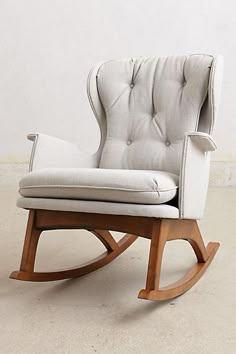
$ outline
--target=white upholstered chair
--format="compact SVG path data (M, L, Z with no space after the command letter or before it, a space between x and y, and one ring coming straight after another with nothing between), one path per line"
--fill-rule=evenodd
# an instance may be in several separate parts
M30 164L30 172L20 182L20 198L17 203L18 207L30 210L20 270L12 273L10 277L18 280L41 281L56 280L77 277L97 269L113 260L140 236L151 240L146 287L138 293L140 298L155 300L163 300L177 296L188 290L201 276L212 260L219 246L219 243L211 242L205 248L196 220L202 218L208 186L209 166L209 152L215 150L216 146L212 138L212 134L219 101L223 61L221 56L214 57L209 55L192 55L188 56L156 57L113 60L98 64L89 74L87 87L90 104L101 129L101 142L97 152L89 156L81 152L78 147L68 142L42 134L31 134L28 138L34 142ZM38 240L42 231L52 229L65 229L81 228L91 231L106 247L107 251L89 264L75 269L55 272L34 272L34 264ZM162 253L167 240L182 239L188 241L196 254L197 262L184 277L177 282L164 288L159 287ZM115 241L109 230L127 233L119 242Z

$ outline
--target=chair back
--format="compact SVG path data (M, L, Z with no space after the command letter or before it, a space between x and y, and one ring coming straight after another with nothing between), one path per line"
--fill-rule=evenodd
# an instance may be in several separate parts
M179 174L182 154L184 136L188 132L200 131L212 133L217 108L222 69L222 58L208 55L190 55L186 56L154 57L111 60L97 65L90 73L88 80L88 95L93 110L100 125L102 139L99 151L101 156L99 167L104 168L158 170Z

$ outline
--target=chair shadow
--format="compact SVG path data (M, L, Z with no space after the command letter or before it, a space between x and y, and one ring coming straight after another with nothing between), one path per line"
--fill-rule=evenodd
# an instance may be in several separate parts
M156 301L144 300L140 300L140 303L136 306L125 313L117 320L121 324L130 324L134 322L135 323L140 320L149 315L168 305L173 302L173 298L171 302L171 300L165 300L160 302Z
M104 299L110 289L105 286L100 286L98 290L97 284L99 283L94 282L93 275L95 278L96 274L92 273L79 278L70 279L59 282L49 288L43 290L41 294L44 298L49 296L53 298L64 296L70 294L69 298L66 298L70 300L70 295L75 299L81 299L81 302L85 301L91 301L91 306L106 307L110 307L104 304ZM123 324L129 324L143 318L168 305L174 305L175 299L160 301L154 301L137 299L138 292L141 288L137 286L137 292L135 293L134 303L128 301L128 305L120 306L120 316L114 315L113 321ZM117 280L113 278L112 293L121 297L124 296L121 285L117 276ZM136 282L132 274L128 272L126 275L126 281L129 279ZM89 286L86 280L86 285L85 284L86 278L90 278L91 283ZM130 296L134 295L132 292Z

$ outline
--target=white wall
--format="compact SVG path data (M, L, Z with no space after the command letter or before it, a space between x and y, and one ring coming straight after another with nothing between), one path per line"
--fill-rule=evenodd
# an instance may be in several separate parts
M221 109L216 129L215 136L219 149L212 157L215 161L236 161L236 95L236 67L235 63L236 49L236 21L235 17L236 3L232 0L161 0L131 0L93 0L0 0L0 162L12 163L28 161L31 144L24 138L28 132L42 132L60 137L80 144L86 151L95 151L99 138L98 129L86 97L86 80L89 69L99 61L120 57L198 53L223 54L225 58L225 71Z

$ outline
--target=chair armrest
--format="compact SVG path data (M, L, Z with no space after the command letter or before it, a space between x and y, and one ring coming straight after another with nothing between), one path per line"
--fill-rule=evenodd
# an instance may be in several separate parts
M199 132L186 134L183 147L182 161L180 174L179 193L179 202L180 218L189 219L200 219L203 214L208 187L209 175L210 161L208 152L216 150L216 145L210 134Z
M92 167L97 167L98 163L97 154L89 155L81 152L77 146L71 143L61 139L53 137L43 134L30 134L26 137L33 142L33 146L31 154L29 169L31 171L40 169L45 168L64 168L77 167L81 168Z

